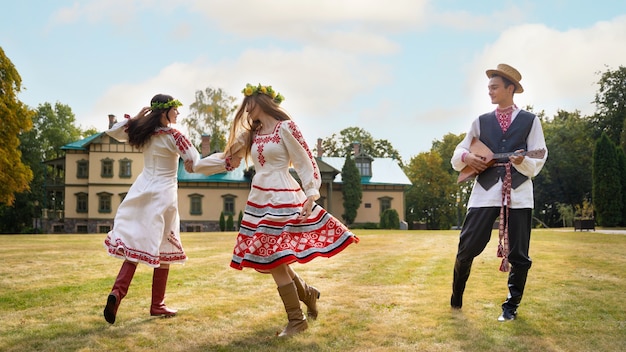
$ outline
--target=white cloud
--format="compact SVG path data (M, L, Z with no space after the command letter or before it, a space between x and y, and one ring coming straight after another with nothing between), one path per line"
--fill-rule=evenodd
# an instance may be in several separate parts
M134 113L149 102L152 95L159 93L170 94L182 100L185 106L180 109L182 117L188 115L187 106L194 101L185 101L195 96L195 91L209 87L222 89L239 100L241 96L240 92L246 83L258 83L269 84L287 97L283 105L296 119L305 114L312 119L317 127L310 126L318 131L322 125L333 126L347 103L355 96L386 82L388 76L384 65L360 62L353 57L330 50L316 47L307 47L296 51L287 51L279 49L257 50L246 50L235 60L231 61L211 62L203 58L193 62L171 64L159 72L157 76L143 82L118 84L110 88L97 102L85 122L78 121L82 124L101 126L107 122L105 118L110 112L120 116L124 113ZM316 138L320 133L314 132Z
M508 63L517 68L523 75L522 82L526 92L515 96L518 106L533 105L536 111L545 110L548 116L553 116L557 109L569 111L580 110L585 116L595 113L595 107L592 103L598 88L596 83L600 77L596 73L608 69L616 69L626 61L626 16L621 16L607 22L599 22L589 28L558 31L539 24L532 24L513 27L503 32L496 42L487 47L471 66L473 73L468 75L468 87L476 92L472 101L485 103L474 104L475 112L479 106L483 111L489 103L486 92L486 79L484 73L485 69L497 66L498 63Z

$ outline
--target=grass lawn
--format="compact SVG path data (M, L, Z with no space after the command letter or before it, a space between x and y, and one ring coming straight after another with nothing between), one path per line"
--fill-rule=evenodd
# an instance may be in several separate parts
M626 236L621 235L541 229L533 232L531 253L534 263L529 275L525 295L516 321L499 324L500 305L506 296L506 274L498 271L500 259L496 257L497 232L483 254L476 258L466 291L462 312L449 309L453 262L457 244L458 231L408 231L356 230L361 242L333 258L319 258L305 265L293 265L302 277L321 291L319 320L310 323L307 331L292 338L284 339L274 337L286 323L286 314L271 277L251 270L237 271L228 267L235 238L235 233L185 233L181 236L190 260L183 266L172 266L166 300L168 306L179 309L179 315L168 319L149 316L152 269L146 266L139 266L126 298L122 302L114 326L105 322L101 311L122 262L107 255L102 244L105 235L0 235L0 351L403 351L626 351Z

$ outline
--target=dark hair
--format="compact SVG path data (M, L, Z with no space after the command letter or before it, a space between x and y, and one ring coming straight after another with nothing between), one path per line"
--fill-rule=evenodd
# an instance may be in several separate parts
M516 89L517 91L517 86L511 80L504 76L496 73L497 74L492 74L490 78L496 77L500 77L502 79L505 88L509 87L510 85L514 85L515 89L514 90L514 94Z
M165 109L157 109L151 110L149 114L132 119L128 123L129 144L137 148L142 148L147 143L158 127L165 127L161 122L161 117L163 113L167 114L172 107ZM174 99L172 96L163 94L157 94L151 99L150 106L154 103L166 103Z

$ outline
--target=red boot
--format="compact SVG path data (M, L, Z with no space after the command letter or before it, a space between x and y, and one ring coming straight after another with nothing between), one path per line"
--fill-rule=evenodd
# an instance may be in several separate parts
M164 302L165 293L168 276L169 272L169 268L155 268L153 273L152 296L152 301L150 311L151 316L163 316L168 317L176 315L177 310L167 308Z
M136 264L125 260L121 267L111 292L108 297L106 306L103 313L106 321L111 324L115 322L117 310L121 301L126 295L136 269Z

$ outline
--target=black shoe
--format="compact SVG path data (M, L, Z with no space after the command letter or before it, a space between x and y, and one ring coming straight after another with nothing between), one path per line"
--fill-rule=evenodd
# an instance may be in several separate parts
M504 308L502 313L498 319L498 321L502 322L515 320L516 319L517 311L515 310L508 309Z
M462 297L456 297L454 296L456 295L452 294L450 301L451 308L456 309L461 309L462 307Z

